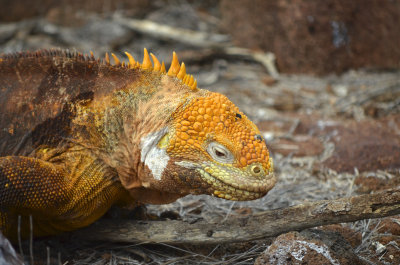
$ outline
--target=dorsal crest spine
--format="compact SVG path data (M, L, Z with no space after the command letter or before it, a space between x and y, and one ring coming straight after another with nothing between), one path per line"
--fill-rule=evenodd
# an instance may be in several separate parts
M141 64L137 61L136 61L130 53L126 52L125 53L128 58L129 63L125 64L122 64L122 66L127 67L131 69L135 68L139 68L153 71L168 75L180 79L182 83L186 85L192 89L192 90L197 91L197 81L193 77L193 76L186 73L186 67L184 63L180 64L177 56L175 52L173 52L173 57L170 68L167 73L164 62L160 63L156 56L151 53L149 54L146 48L144 48L144 55L143 60ZM119 66L121 65L120 61L115 54L111 53L115 63L114 65ZM105 55L105 63L110 65L110 58L107 52ZM150 56L152 57L153 65L151 61Z
M109 54L107 52L103 60L95 58L93 52L90 51L89 55L74 51L58 49L40 50L33 52L19 52L7 54L0 54L0 62L8 59L29 58L37 58L49 56L53 57L57 56L69 58L73 58L80 61L92 61L99 63L99 64L112 65L119 67L128 68L132 69L137 68L158 72L169 76L178 78L180 81L194 91L198 91L197 82L193 77L193 76L186 73L186 67L184 63L180 64L177 56L175 52L173 52L173 58L168 73L166 70L164 61L160 63L156 56L151 53L149 54L146 48L144 48L144 57L142 63L137 62L130 53L126 52L125 53L128 58L128 62L120 61L118 57L112 52L111 56L114 61L114 64L111 63ZM151 62L150 56L154 62Z

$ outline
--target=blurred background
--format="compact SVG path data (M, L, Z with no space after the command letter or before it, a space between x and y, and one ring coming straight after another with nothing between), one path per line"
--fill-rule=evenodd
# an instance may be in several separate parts
M245 216L266 210L291 206L303 202L371 193L400 186L400 0L336 0L314 1L286 0L203 0L113 0L0 0L0 53L55 48L74 50L84 53L94 52L95 56L102 58L106 52L113 52L125 61L124 52L128 51L141 61L144 46L168 65L172 57L172 51L176 51L180 60L185 62L188 72L196 77L199 87L225 94L258 125L264 136L274 161L278 184L265 198L250 202L231 202L207 196L188 196L172 204L161 206L147 205L146 212L154 218L180 219L190 221L203 219L212 222L222 222L228 218ZM35 259L39 265L46 257L46 249L51 249L51 264L207 264L253 264L275 239L265 239L251 242L211 246L183 246L151 245L129 246L108 242L91 242L56 237L35 241ZM348 224L320 227L322 231L332 231L345 238L352 248L348 250L360 264L400 264L400 216L373 220L366 220ZM110 213L104 218L115 218L115 213ZM279 255L271 250L264 255ZM333 255L348 257L332 250ZM346 264L355 264L353 259Z
M398 68L400 63L400 2L395 0L356 0L352 1L328 0L323 2L291 0L270 1L256 0L187 1L160 0L156 1L138 0L90 0L86 1L72 0L15 0L1 0L0 20L2 24L0 31L0 42L3 52L54 47L73 48L83 52L91 50L101 53L108 51L118 52L122 49L136 50L140 51L145 45L148 49L157 50L172 49L181 50L192 48L209 48L226 42L255 51L271 52L275 54L277 67L281 72L318 74L341 73L350 69L366 68L383 69ZM129 24L129 18L150 20L161 25L179 29L187 29L203 33L210 43L191 43L188 39L179 41L153 29L133 23ZM222 33L225 36L214 36Z

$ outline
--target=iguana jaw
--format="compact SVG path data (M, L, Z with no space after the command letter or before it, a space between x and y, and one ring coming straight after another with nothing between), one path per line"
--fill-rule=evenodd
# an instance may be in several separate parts
M217 163L207 162L198 164L196 163L186 161L174 162L180 166L196 171L196 177L200 178L200 181L208 184L207 190L203 190L202 193L207 193L211 195L230 200L235 200L239 201L246 200L252 200L260 198L266 195L269 190L275 185L276 179L272 171L272 170L266 173L263 171L259 176L255 177L250 170L251 166L244 168L238 168L228 165L221 165Z
M274 174L272 173L264 176L262 180L247 179L245 178L236 179L232 176L228 177L228 175L222 176L218 176L212 175L205 171L206 170L199 169L202 179L210 185L211 195L230 200L244 201L245 200L252 200L260 198L266 195L269 190L275 185L276 180ZM246 182L238 182L243 180L246 179Z

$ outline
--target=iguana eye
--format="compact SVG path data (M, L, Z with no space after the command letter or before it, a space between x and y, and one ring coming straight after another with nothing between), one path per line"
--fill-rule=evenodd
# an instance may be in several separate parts
M221 163L233 163L234 159L234 157L232 153L224 146L216 142L212 142L208 145L207 150L207 151L214 160Z

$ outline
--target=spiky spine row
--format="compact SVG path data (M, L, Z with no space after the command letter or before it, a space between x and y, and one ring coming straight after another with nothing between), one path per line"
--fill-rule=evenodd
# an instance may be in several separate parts
M133 56L129 53L125 52L126 56L128 57L129 63L121 62L115 54L111 53L115 66L133 68L139 68L159 72L171 76L176 77L181 80L181 82L195 91L197 90L197 81L193 77L193 76L186 73L186 67L184 63L180 64L175 52L173 52L173 58L168 73L166 70L164 62L160 63L154 54L150 54L153 60L154 66L151 62L149 54L146 48L144 48L144 56L142 64L134 60ZM70 58L76 58L83 61L96 61L99 63L103 63L107 65L112 65L110 61L110 57L108 53L106 53L103 61L98 59L96 60L92 51L91 50L89 55L68 50L52 49L47 50L41 50L34 52L4 54L0 55L0 62L4 59L26 57L35 57L37 58L45 56L58 56Z
M182 83L188 86L195 91L197 90L197 82L192 75L188 75L186 72L186 68L184 63L180 64L175 52L173 52L173 57L170 68L167 73L166 71L164 62L160 63L156 56L151 53L149 54L146 48L144 48L144 55L143 59L142 64L134 60L133 56L130 53L126 52L125 53L128 58L129 62L126 66L129 68L138 68L160 72L166 74L170 76L176 77L181 80ZM111 54L115 61L115 65L120 66L120 61L113 53ZM105 59L106 64L110 64L110 60L107 52L106 54ZM151 61L150 56L152 57L153 65Z

